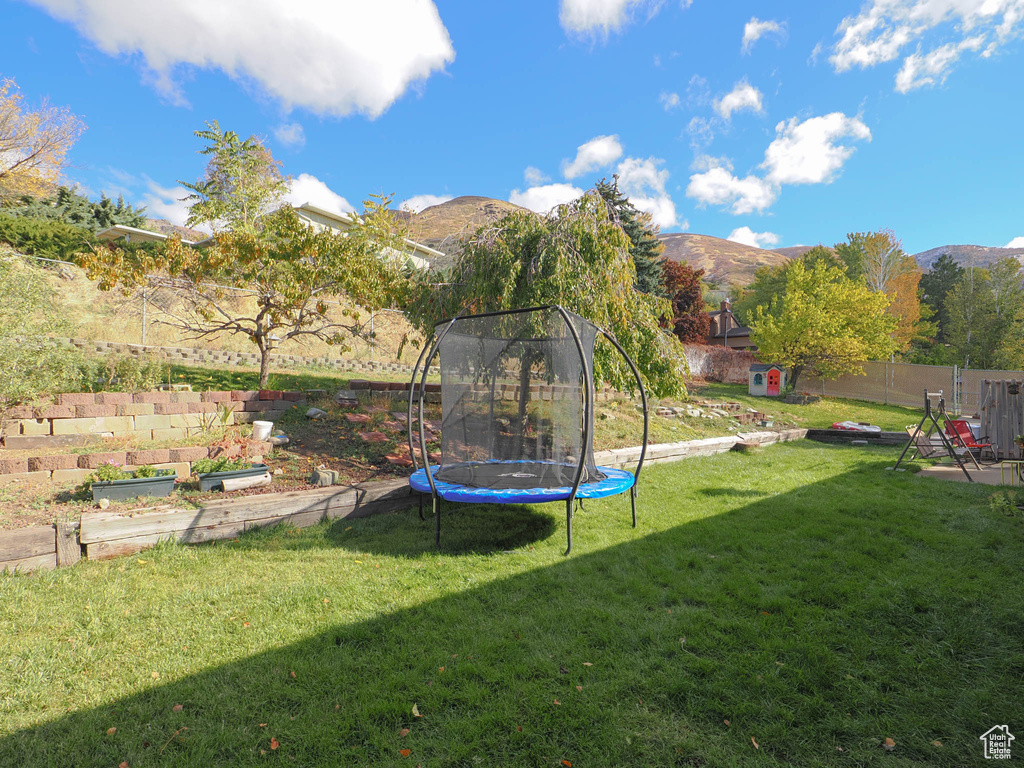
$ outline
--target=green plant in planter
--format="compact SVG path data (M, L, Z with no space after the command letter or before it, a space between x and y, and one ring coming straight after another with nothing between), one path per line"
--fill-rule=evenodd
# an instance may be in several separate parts
M232 471L244 469L248 469L251 465L251 461L244 458L231 459L226 457L214 459L202 459L197 461L192 464L192 471L194 475L207 474L217 472Z

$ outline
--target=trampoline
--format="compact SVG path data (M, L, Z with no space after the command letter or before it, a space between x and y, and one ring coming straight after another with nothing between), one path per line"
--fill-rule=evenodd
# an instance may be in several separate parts
M409 448L414 470L409 482L412 489L420 493L420 515L425 494L431 495L436 545L440 545L441 501L483 504L515 504L565 501L566 507L568 555L572 550L573 503L630 492L633 527L636 523L637 482L644 462L648 433L648 403L639 371L613 335L558 305L534 308L458 316L437 324L413 371L408 406ZM627 363L639 388L643 414L643 441L635 472L595 465L593 449L595 387L593 359L598 335L607 339ZM441 463L419 467L416 455L428 457L424 407L427 375L434 357L438 355L441 380Z

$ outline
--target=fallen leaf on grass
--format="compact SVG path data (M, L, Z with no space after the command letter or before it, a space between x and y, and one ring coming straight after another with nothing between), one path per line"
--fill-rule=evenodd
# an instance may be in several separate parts
M517 726L517 731L519 732L523 732L523 728L521 726Z
M117 731L116 727L112 727L106 730L106 732L108 736L115 735L113 734Z
M586 666L593 666L593 664L589 662L583 662L583 665Z
M290 671L290 677L294 679L295 677L296 679L296 674L294 671Z
M560 703L557 698L553 700L554 705L560 705Z
M896 747L895 741L891 738L887 738L884 740L883 745L886 751L891 751Z
M151 678L155 680L160 678L160 676L158 672L155 671L151 673Z
M567 766L567 768L571 768L572 767L572 763L570 761L566 760L562 760L561 763L563 766Z
M123 761L119 764L118 768L129 768L129 764L127 761Z
M243 625L244 628L249 628L250 626L250 622L244 622Z
M183 705L179 704L177 704L172 707L172 711L175 712L181 712L183 709Z
M581 685L577 685L576 688L578 691L582 691L582 687Z
M443 673L445 671L445 667L444 666L440 666L442 667L439 667L439 672Z
M759 749L759 745L755 738L751 736L751 740L753 745L755 749Z
M730 726L731 724L729 719L726 719L723 721L726 726Z
M410 732L410 729L406 728L404 728L399 731L399 736L402 738L406 737Z
M140 564L146 564L148 561L144 559L139 559L136 561Z
M410 749L403 749L399 751L399 752L402 757L408 757L412 754Z
M941 741L936 740L931 743L935 746L940 747L942 747L943 746Z
M272 737L270 743L270 749L272 750L276 750L279 748L279 744L278 740L275 739L277 738Z
M422 716L419 711L416 703L415 702L412 706L411 713L416 717L422 717Z

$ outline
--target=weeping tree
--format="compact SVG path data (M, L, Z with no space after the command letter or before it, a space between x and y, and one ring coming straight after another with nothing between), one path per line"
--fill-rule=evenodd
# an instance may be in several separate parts
M407 309L408 318L423 334L430 334L435 323L464 311L471 313L559 304L611 332L634 360L648 388L657 396L679 396L685 392L686 360L678 340L659 326L659 317L672 316L669 301L634 290L636 271L629 252L630 239L610 216L607 204L593 191L543 217L524 211L514 211L495 223L481 228L464 244L452 267L443 273L424 273L417 277ZM633 386L632 372L609 345L600 343L595 352L595 377L625 391Z

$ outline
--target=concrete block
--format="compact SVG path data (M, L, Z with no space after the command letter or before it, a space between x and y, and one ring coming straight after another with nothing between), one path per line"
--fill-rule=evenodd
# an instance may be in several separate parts
M116 416L116 409L114 405L81 405L75 407L75 418L92 418L112 416Z
M198 447L189 447L173 448L169 449L170 462L191 462L208 458L209 454L209 448L200 446Z
M6 415L9 420L31 419L36 419L35 410L32 406L23 405L21 406L13 406L8 409Z
M204 414L215 413L217 412L217 404L212 402L187 402L188 413L200 413Z
M51 419L60 419L75 418L75 413L74 406L58 405L53 405L39 409L36 413L36 418Z
M168 463L170 458L168 449L150 449L144 450L128 451L126 458L128 464L136 466L147 464L155 465L161 463Z
M97 418L88 418L54 419L53 424L53 435L81 435L109 433L124 433L133 431L134 427L133 417L121 417L112 416Z
M201 393L188 391L181 392L171 392L171 403L198 403L202 401Z
M273 390L260 390L258 394L261 401L279 400L283 398L283 394L281 391Z
M92 405L96 403L95 395L91 393L64 393L56 395L56 403L59 405L71 406L88 405Z
M231 401L231 392L211 391L201 393L201 398L203 402L216 403L223 403Z
M304 400L304 393L300 391L287 391L283 393L283 399L288 401L297 402Z
M133 394L120 392L104 392L95 394L95 400L97 404L106 405L124 405L133 403Z
M259 412L273 409L273 401L267 400L260 400L258 401L246 401L244 404L244 410L250 412Z
M81 454L77 458L79 468L88 469L94 469L103 464L110 463L118 464L123 466L127 463L126 458L126 452L121 451L115 452L101 452L85 454Z
M32 436L8 435L3 438L3 443L6 448L13 450L34 450L47 451L62 447L72 447L86 445L96 442L96 436L90 435Z
M68 483L81 484L92 472L87 469L54 469L50 477L50 481L56 483Z
M236 424L250 424L255 421L259 420L263 420L263 414L258 411L250 412L244 411L246 412L236 412L234 415L234 420Z
M46 456L30 457L27 461L29 472L75 469L78 468L78 455L52 455Z
M152 439L157 440L175 440L185 438L188 434L187 429L180 427L171 427L163 429L156 429L152 430Z
M28 473L28 468L27 460L23 459L5 458L0 458L0 474L13 474Z
M233 391L229 392L231 401L238 401L242 402L255 400L259 400L259 392L253 391Z
M171 392L145 392L143 393L135 393L133 397L134 403L148 403L155 404L162 403L166 404L171 402Z
M202 428L203 414L176 414L169 416L169 426L187 429Z
M167 415L151 415L147 416L134 416L135 431L141 431L161 429L165 429L171 427L170 419L171 417Z
M19 424L18 434L29 436L44 436L52 434L52 424L50 420L46 419L33 419L29 420L22 420Z
M7 484L15 484L19 483L30 484L49 482L51 473L47 471L28 473L27 472L10 474L0 474L0 485Z
M152 416L154 413L154 404L150 403L128 403L115 406L115 415L120 416Z
M189 462L163 462L165 463L154 464L153 466L158 469L170 469L174 470L179 480L185 480L190 476L191 470Z
M154 413L157 415L164 415L183 414L188 412L188 403L154 403Z

